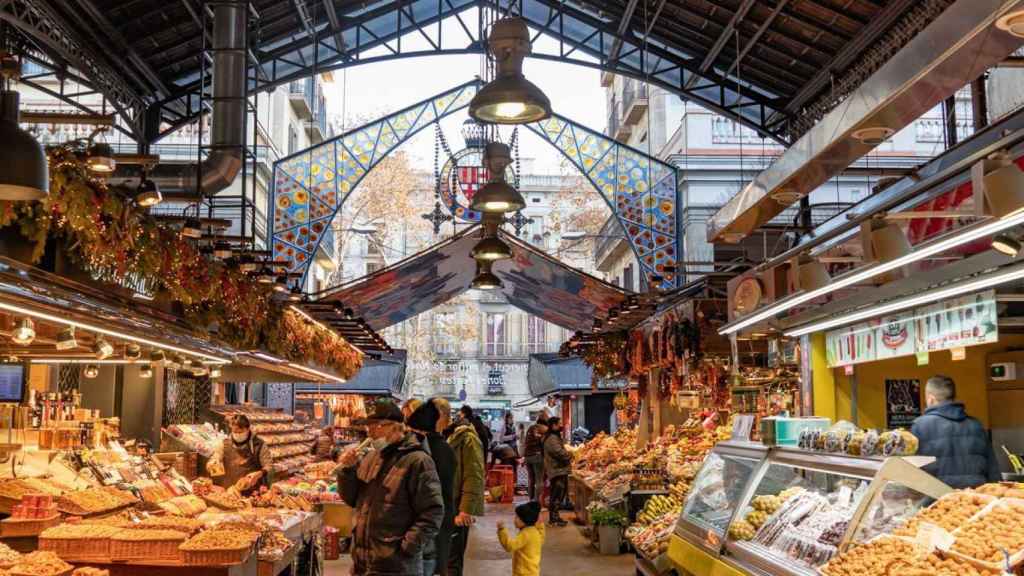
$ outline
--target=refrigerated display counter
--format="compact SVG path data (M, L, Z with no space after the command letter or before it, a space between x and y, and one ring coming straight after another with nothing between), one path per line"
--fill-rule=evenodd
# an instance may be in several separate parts
M892 530L929 502L951 491L949 487L920 469L934 459L920 456L862 457L737 442L721 442L711 451L698 474L679 518L668 554L679 573L729 575L733 574L815 576L818 568L848 546Z

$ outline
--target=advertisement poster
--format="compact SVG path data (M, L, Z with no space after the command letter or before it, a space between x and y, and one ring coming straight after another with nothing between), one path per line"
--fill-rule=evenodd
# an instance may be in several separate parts
M922 409L921 390L920 381L916 379L885 379L886 414L886 427L890 429L901 428L909 429L917 417L921 415Z
M884 359L911 355L915 354L916 339L912 314L899 314L880 318L876 328L878 332L877 341L876 359Z
M868 323L863 323L826 333L827 359L829 367L842 366L875 360L876 346L875 342L876 338L875 329Z
M924 326L925 333L924 344L927 351L941 350L998 341L996 304L993 290L985 292L959 297L918 309L918 327Z

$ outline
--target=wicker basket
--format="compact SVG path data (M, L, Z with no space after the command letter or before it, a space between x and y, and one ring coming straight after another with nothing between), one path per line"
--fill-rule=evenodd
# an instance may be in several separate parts
M6 518L0 522L0 537L5 538L36 536L48 528L61 523L61 516L57 514L48 518L35 519L13 518Z
M110 538L93 538L89 539L79 538L42 538L38 540L38 550L53 552L65 561L74 562L105 561L110 558Z
M169 540L122 540L115 537L110 540L110 560L115 561L134 561L143 560L176 561L180 560L181 556L179 549L183 539Z
M253 547L251 545L243 548L228 550L204 550L200 551L190 550L185 550L181 551L185 565L213 566L239 564L245 561L252 552Z

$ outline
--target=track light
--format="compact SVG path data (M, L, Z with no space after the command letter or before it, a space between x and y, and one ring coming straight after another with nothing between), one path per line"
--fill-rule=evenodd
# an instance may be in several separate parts
M264 266L260 272L258 279L258 283L266 285L274 283L275 277L273 271L268 267Z
M491 272L491 263L486 261L478 262L477 273L471 284L471 288L478 290L489 290L500 289L502 286L500 279Z
M178 355L176 358L176 362L182 366L187 367L192 365L194 361L190 357L182 355Z
M98 359L102 360L108 358L113 354L114 350L113 346L102 337L97 337L93 345L92 350Z
M276 279L273 286L273 291L280 293L285 293L289 291L289 288L287 282L287 276L283 275L279 275Z
M192 375L198 377L208 375L209 371L206 367L201 365L198 365L190 369L192 374Z
M88 150L87 166L90 171L100 174L110 174L115 170L116 164L111 146L103 142L94 142Z
M985 197L992 214L999 218L1010 218L1024 211L1024 171L1004 153L996 156L993 160L1003 165L984 176Z
M489 236L484 238L474 246L471 252L471 256L476 260L481 261L494 261L511 258L512 254L511 248L504 242L496 236Z
M635 296L628 296L625 307L629 311L636 310L640 308L640 302L639 297Z
M171 370L176 370L182 367L178 361L179 357L171 355L167 357L165 361L165 367Z
M154 373L151 365L146 364L141 366L139 370L139 378L152 378Z
M610 322L618 319L619 315L619 311L618 307L611 307L608 311L607 315Z
M221 377L222 373L221 368L214 366L209 369L209 374L210 378L217 378Z
M254 272L258 269L258 265L255 261L255 259L252 255L244 254L238 258L238 267L241 272L246 273Z
M303 293L300 287L296 283L289 292L288 299L293 302L301 301L303 297Z
M83 376L88 379L92 379L96 378L99 374L99 369L98 365L94 364L89 364L84 367L83 372Z
M480 189L473 197L470 208L481 213L500 214L517 211L525 208L525 201L520 193L506 182L506 169L511 163L511 153L509 148L506 144L499 142L490 142L485 149L483 162L490 174L491 180Z
M137 189L135 200L136 204L141 207L152 207L162 202L162 195L156 182L145 177L140 183Z
M124 355L126 359L132 360L136 360L141 358L141 347L137 344L132 343L126 346Z
M193 239L198 239L202 237L202 225L199 219L194 217L188 217L185 221L182 227L181 232L182 236Z
M156 349L150 352L150 361L153 363L162 363L165 361L166 357L165 353L162 350Z
M49 188L47 157L39 141L19 126L20 112L19 92L0 90L0 141L3 145L0 155L0 200L15 201L37 200L47 197ZM5 65L13 60L14 65L19 66L11 54L0 53Z
M991 244L992 248L1002 253L1015 258L1021 250L1021 242L1008 234L997 234L993 239Z
M488 47L496 66L495 78L479 90L469 105L469 113L472 118L485 123L512 124L522 124L534 122L550 117L552 112L549 99L539 88L524 77L522 70L523 60L531 51L530 35L526 23L520 18L504 18L494 23L488 36Z
M218 259L223 260L231 258L232 254L232 249L230 244L226 241L221 240L214 243L213 256Z
M67 351L76 348L78 345L75 334L75 329L72 327L67 327L59 331L55 347L57 351Z
M21 345L28 345L32 343L36 335L33 321L29 318L25 317L18 321L12 333L11 339L15 343Z

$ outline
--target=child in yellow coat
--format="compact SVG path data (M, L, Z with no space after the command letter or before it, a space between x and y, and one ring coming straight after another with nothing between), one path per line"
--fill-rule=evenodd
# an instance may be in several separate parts
M513 576L540 576L540 568L542 549L545 537L545 528L543 523L537 523L541 510L539 502L530 501L515 508L516 517L515 525L519 532L514 539L509 535L503 523L498 523L498 537L501 544L513 557Z

